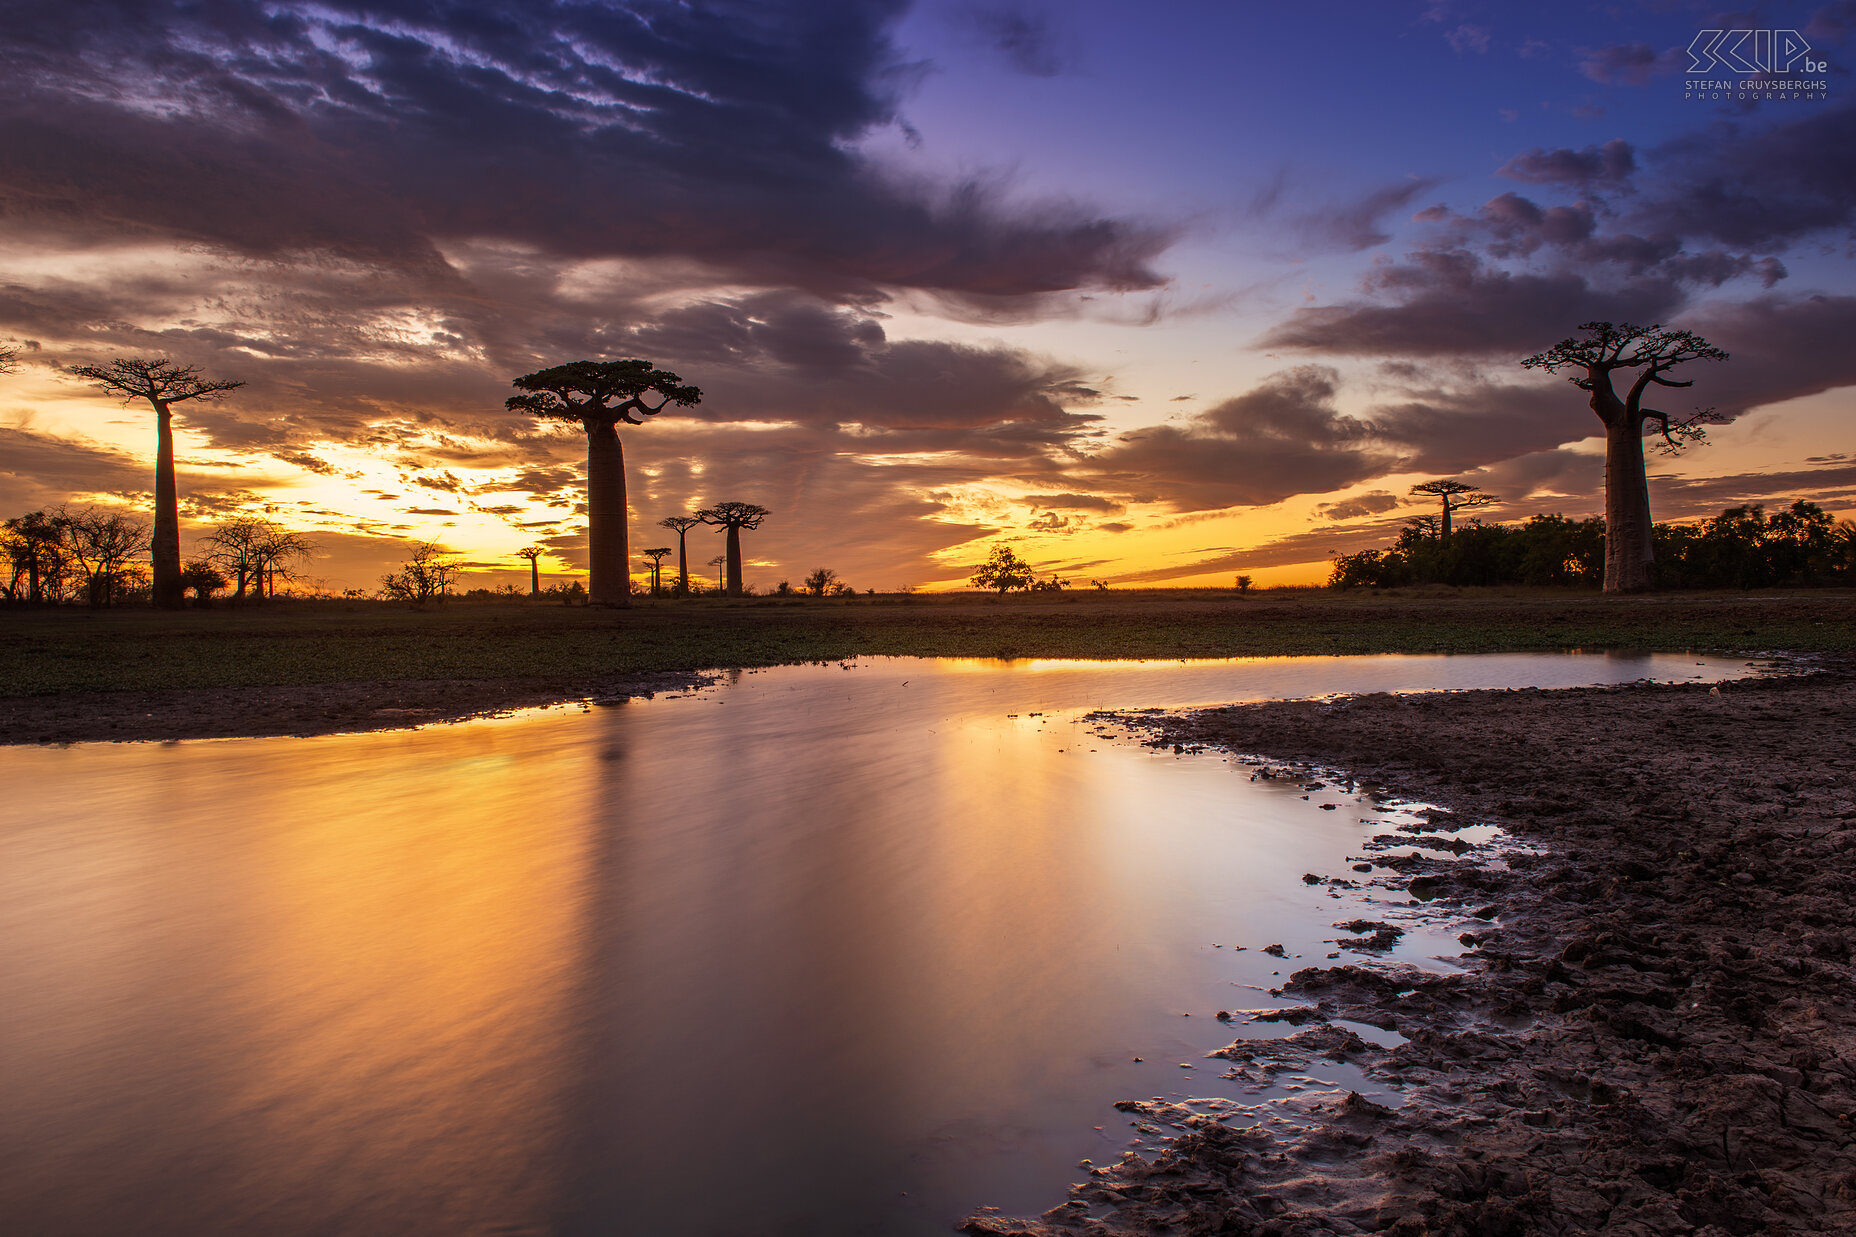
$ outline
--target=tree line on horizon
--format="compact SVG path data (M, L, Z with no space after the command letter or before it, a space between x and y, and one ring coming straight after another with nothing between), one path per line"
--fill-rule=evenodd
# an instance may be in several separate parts
M1606 593L1638 592L1699 574L1688 561L1702 551L1650 518L1644 445L1652 429L1668 454L1705 440L1705 425L1721 421L1709 407L1682 419L1645 405L1650 390L1693 385L1668 375L1678 367L1697 360L1725 361L1728 354L1690 331L1593 321L1549 350L1521 360L1522 367L1566 374L1601 420L1606 438L1605 508L1595 565L1570 551L1553 567L1512 568L1527 576L1556 575L1562 583L1597 579ZM624 608L632 595L624 456L617 426L644 424L670 406L699 405L702 390L644 359L568 362L516 377L507 410L580 427L587 439L588 604ZM190 588L203 599L217 587L208 583L223 561L209 555L190 565L181 562L172 427L174 404L222 399L245 384L205 378L198 368L164 358L118 358L107 365L71 365L66 371L129 403L147 402L156 414L156 450L153 527L116 527L110 546L135 543L128 556L148 551L147 595L159 607L179 607ZM1493 567L1438 566L1431 560L1467 563L1480 545L1518 536L1538 541L1590 542L1590 525L1541 515L1520 531L1474 523L1452 538L1453 512L1489 500L1462 482L1437 481L1419 489L1441 500L1435 552L1418 540L1336 559L1335 583L1423 572L1460 576L1494 571ZM140 592L137 566L115 548L104 551L77 518L61 511L6 521L7 543L16 569L7 593L14 598L23 562L30 598L43 600L48 564L37 557L43 529L55 526L61 538L89 538L77 561L103 553L106 567L84 570L93 604ZM724 592L743 595L740 533L758 528L770 512L757 504L729 501L659 522L678 534L677 594L691 595L686 535L697 524L713 524L726 532ZM458 564L429 541L381 584L382 595L422 600L445 595ZM988 561L973 579L977 587L1020 587L1020 565ZM654 590L661 591L661 563L669 547L646 549ZM539 595L538 546L518 552L530 563L532 595ZM1740 524L1771 525L1756 507L1736 518ZM0 373L13 370L18 353L0 346ZM1630 381L1622 396L1613 381L1620 373ZM262 596L269 580L260 572L255 589ZM252 577L239 567L240 593ZM1803 519L1795 506L1786 519Z
M1390 547L1334 556L1328 583L1334 589L1388 589L1415 585L1592 587L1603 583L1609 539L1603 518L1572 519L1560 514L1537 514L1517 524L1485 524L1474 518L1446 533L1436 516L1409 519ZM1743 589L1856 584L1856 520L1837 521L1816 502L1800 500L1769 516L1759 504L1730 507L1717 516L1686 523L1656 523L1651 526L1653 587L1665 589Z

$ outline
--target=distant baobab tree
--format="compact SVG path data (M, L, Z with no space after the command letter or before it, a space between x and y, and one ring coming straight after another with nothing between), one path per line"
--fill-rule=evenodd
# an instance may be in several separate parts
M1491 505L1499 501L1497 496L1482 492L1465 483L1453 480L1435 480L1411 486L1410 493L1436 497L1440 500L1440 514L1436 525L1439 541L1448 541L1452 531L1452 518L1455 511Z
M537 563L540 556L546 552L544 547L538 545L525 547L517 551L517 555L528 560L531 572L531 598L540 596L538 569Z
M643 556L650 558L652 579L651 586L651 593L655 596L661 592L661 569L662 559L671 553L671 547L648 548L642 551Z
M1522 360L1522 366L1555 372L1571 367L1570 382L1589 394L1589 404L1606 428L1605 519L1606 535L1603 589L1606 593L1646 591L1652 587L1652 527L1643 445L1646 423L1656 422L1665 453L1675 454L1690 444L1707 440L1702 425L1719 421L1710 407L1679 421L1660 411L1641 406L1649 386L1690 387L1693 381L1674 381L1662 375L1691 360L1727 360L1727 353L1690 331L1589 321L1578 328L1586 337L1565 339L1549 350ZM1618 397L1610 375L1619 370L1638 370L1624 398Z
M622 445L615 429L620 421L636 426L671 403L689 407L701 401L700 389L683 383L677 374L656 368L646 360L633 359L603 362L577 361L514 378L513 384L524 393L506 399L506 408L546 419L581 425L588 439L587 490L589 536L589 604L622 608L629 604L629 562L626 486ZM652 393L659 397L655 404L645 402Z
M688 530L702 523L701 517L690 515L667 517L659 522L659 526L676 532L678 537L678 595L687 597L690 591L688 569L686 538Z
M157 415L157 441L154 520L151 541L152 593L155 606L178 609L184 602L184 586L181 576L178 510L174 462L171 406L189 400L213 401L245 384L238 381L204 380L197 366L180 366L167 358L117 358L106 366L72 366L70 372L129 402L146 399Z
M722 591L724 587L724 579L721 571L727 561L726 555L719 555L707 561L707 565L718 569L718 591Z
M697 513L699 519L704 523L724 528L727 534L726 545L727 576L725 590L729 596L741 596L743 591L740 533L743 529L756 530L771 511L755 504L729 501L716 504Z
M316 547L307 537L261 517L250 516L231 519L217 526L204 542L210 548L205 556L207 561L232 573L235 583L235 598L243 600L249 594L256 601L274 594L277 576L289 580L297 577L292 564L315 555Z

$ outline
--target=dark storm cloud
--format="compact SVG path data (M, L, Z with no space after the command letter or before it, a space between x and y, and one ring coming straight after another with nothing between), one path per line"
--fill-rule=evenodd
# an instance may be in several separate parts
M1033 457L1093 431L1096 415L1071 408L1098 398L1073 369L1016 350L939 341L888 339L880 321L858 311L826 305L796 292L770 292L742 298L706 300L674 310L624 331L619 350L652 356L703 387L703 403L687 413L700 419L791 421L845 432L841 449L898 451L969 450L985 455Z
M894 285L992 297L1023 297L1084 287L1139 288L1159 283L1147 263L1169 240L1165 230L1097 215L1075 205L1007 206L982 180L946 187L906 186L878 175L853 149L855 138L894 119L899 96L920 67L903 63L888 34L904 7L898 0L816 5L634 3L547 6L496 0L467 3L159 3L12 5L0 84L0 204L12 218L49 218L114 234L126 227L260 256L319 251L416 270L442 283L448 273L440 245L490 236L569 256L685 256L750 282L801 282L830 288Z
M1184 511L1211 510L1240 505L1267 505L1297 494L1333 490L1388 471L1396 456L1379 443L1370 424L1337 411L1338 373L1323 366L1303 366L1273 375L1253 389L1183 421L1131 432L1076 471L1078 478L1099 478L1098 484L1151 490Z
M1660 402L1667 411L1687 413L1692 405L1715 406L1721 414L1734 417L1753 407L1856 384L1856 353L1848 342L1856 337L1856 296L1812 295L1792 298L1768 296L1744 302L1707 305L1681 321L1730 354L1726 364L1691 365L1677 376L1697 379L1694 389L1663 391Z
M1856 223L1856 163L1843 154L1856 147L1856 106L1845 104L1797 119L1761 127L1729 121L1683 136L1650 152L1651 176L1640 178L1640 194L1623 218L1636 231L1668 233L1738 248L1774 251L1817 232L1832 231L1847 234Z
M1451 389L1412 389L1405 398L1373 407L1369 415L1378 435L1401 450L1404 468L1448 476L1522 454L1552 448L1601 432L1601 426L1580 392L1555 386L1478 382Z
M1498 175L1529 183L1559 184L1582 188L1594 184L1621 183L1627 181L1636 168L1635 154L1631 144L1622 139L1613 139L1600 146L1588 146L1580 150L1561 148L1550 150L1535 148L1513 157L1498 170Z
M1467 249L1415 252L1407 262L1374 268L1366 290L1387 295L1392 303L1366 301L1298 310L1262 338L1262 346L1359 355L1443 356L1457 354L1528 353L1565 334L1568 325L1590 320L1658 321L1682 306L1686 296L1671 280L1647 279L1614 288L1601 287L1580 273L1522 274L1489 264Z
M1652 477L1650 483L1654 515L1657 520L1689 519L1716 514L1728 507L1761 503L1770 511L1789 505L1794 499L1806 499L1835 510L1856 505L1856 465L1832 468L1700 478Z
M147 491L153 472L149 466L106 446L44 435L27 426L0 426L0 519L67 500L72 493L99 493L137 496Z
M1315 504L1314 511L1323 518L1333 521L1349 520L1382 513L1404 505L1405 499L1386 491L1375 491L1352 498L1329 503Z
M1677 72L1687 62L1681 48L1670 48L1659 52L1646 43L1609 45L1584 51L1580 66L1581 72L1591 80L1602 84L1645 85L1652 77Z
M1120 514L1126 510L1125 504L1102 496L1074 493L1060 493L1058 494L1028 495L1021 501L1034 509L1092 510L1112 514Z

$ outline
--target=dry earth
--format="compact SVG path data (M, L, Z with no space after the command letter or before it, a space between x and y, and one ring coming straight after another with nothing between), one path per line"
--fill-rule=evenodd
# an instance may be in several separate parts
M1183 1130L1158 1154L1092 1170L1065 1204L1032 1221L978 1214L962 1230L971 1235L1172 1234L1702 1235L1856 1232L1856 667L1845 661L1813 673L1722 684L1381 696L1229 707L1161 718L1123 717L1158 743L1205 746L1328 768L1449 809L1413 828L1427 833L1498 821L1531 852L1404 861L1410 892L1458 912L1473 926L1468 971L1444 976L1388 964L1339 964L1295 972L1279 994L1304 1003L1287 1020L1306 1029L1274 1040L1240 1039L1224 1051L1232 1079L1258 1081L1317 1057L1354 1061L1406 1095L1394 1110L1358 1098L1303 1100L1301 1134L1279 1135L1157 1102L1123 1104L1138 1120ZM1331 1019L1380 1024L1409 1038L1389 1051L1368 1043Z
M708 672L646 672L629 674L520 680L409 680L258 687L66 693L58 695L0 698L0 744L189 739L326 734L398 728L501 714L517 709L583 701L602 703L705 685L717 676Z

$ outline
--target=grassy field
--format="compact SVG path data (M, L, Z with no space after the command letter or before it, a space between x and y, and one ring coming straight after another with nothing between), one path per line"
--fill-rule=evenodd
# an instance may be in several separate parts
M390 603L276 601L257 606L163 613L146 610L0 611L0 697L203 687L277 687L425 679L535 679L752 666L882 655L1006 658L1196 658L1238 656L1597 649L1856 652L1856 594L1843 590L1603 598L1595 594L1520 590L1360 593L1279 589L1242 596L1230 591L1151 590L1008 596L938 595L828 599L644 600L619 612L523 602L442 605L421 611Z

